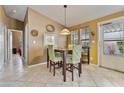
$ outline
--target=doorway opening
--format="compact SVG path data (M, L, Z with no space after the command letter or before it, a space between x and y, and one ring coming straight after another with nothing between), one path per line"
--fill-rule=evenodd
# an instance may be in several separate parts
M99 34L98 47L98 55L99 55L98 59L98 63L100 63L97 65L112 69L120 71L123 71L124 73L124 17L119 17L121 18L117 18L112 20L105 21L98 24L99 32L98 30Z
M24 66L25 62L24 63L23 49L24 49L23 44L23 31L21 30L8 29L8 64L13 64L11 65L16 66L17 64L17 66L21 65L21 67Z

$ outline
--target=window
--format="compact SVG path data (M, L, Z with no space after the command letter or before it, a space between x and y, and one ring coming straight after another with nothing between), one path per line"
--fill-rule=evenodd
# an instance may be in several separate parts
M107 55L111 55L124 56L124 27L123 29L124 24L122 23L111 23L103 25L104 35L104 54Z
M83 47L88 47L89 45L89 28L87 27L83 28L82 28L78 30L71 31L71 43L74 44L82 44ZM80 36L79 37L79 35L80 35Z
M71 31L71 43L74 44L78 44L78 30L74 30L76 31Z
M88 27L80 29L80 43L81 43L83 47L88 47L89 45L89 28Z

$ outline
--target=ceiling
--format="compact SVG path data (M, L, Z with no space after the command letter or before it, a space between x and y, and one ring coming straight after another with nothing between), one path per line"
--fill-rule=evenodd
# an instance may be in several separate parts
M113 5L69 5L67 8L67 26L70 26L82 23L93 19L97 18L113 13L123 10L124 10L124 5L118 5L120 6L116 5L115 6ZM62 5L6 5L4 6L6 14L11 17L19 20L24 21L24 18L26 13L27 7L29 7L46 16L54 20L59 23L64 25L64 10ZM16 10L16 13L13 12L13 10Z

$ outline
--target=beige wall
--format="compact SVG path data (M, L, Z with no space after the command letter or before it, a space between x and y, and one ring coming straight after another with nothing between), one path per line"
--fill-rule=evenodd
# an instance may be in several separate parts
M22 33L20 32L12 31L12 41L13 39L12 43L12 47L15 48L19 49L21 47L20 44L20 38L22 38Z
M28 62L29 66L31 64L33 64L46 61L46 47L44 47L44 42L43 40L44 34L46 31L46 26L47 24L51 24L55 26L55 30L59 36L58 41L59 41L58 44L59 46L57 47L63 47L63 49L66 45L66 37L64 36L60 36L59 32L63 27L63 26L54 21L43 15L29 8L27 13L28 19L24 19L28 21L26 22L24 22L28 24ZM39 31L39 33L37 37L33 37L30 33L32 29L35 29ZM33 45L33 41L36 41L35 45L34 43ZM40 59L40 61L35 61L38 59Z
M0 5L0 22L4 23L4 25L5 23L8 29L12 29L23 30L24 24L25 23L11 18L7 16L6 16L3 6Z

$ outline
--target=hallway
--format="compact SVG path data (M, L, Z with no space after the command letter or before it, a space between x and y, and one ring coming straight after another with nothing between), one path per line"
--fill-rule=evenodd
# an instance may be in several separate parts
M2 69L0 71L0 78L2 78L13 74L20 73L24 71L24 61L23 63L22 59L19 54L12 54L14 55L9 55L9 59L8 62L4 63L4 65ZM3 74L4 74L4 75L3 76Z

